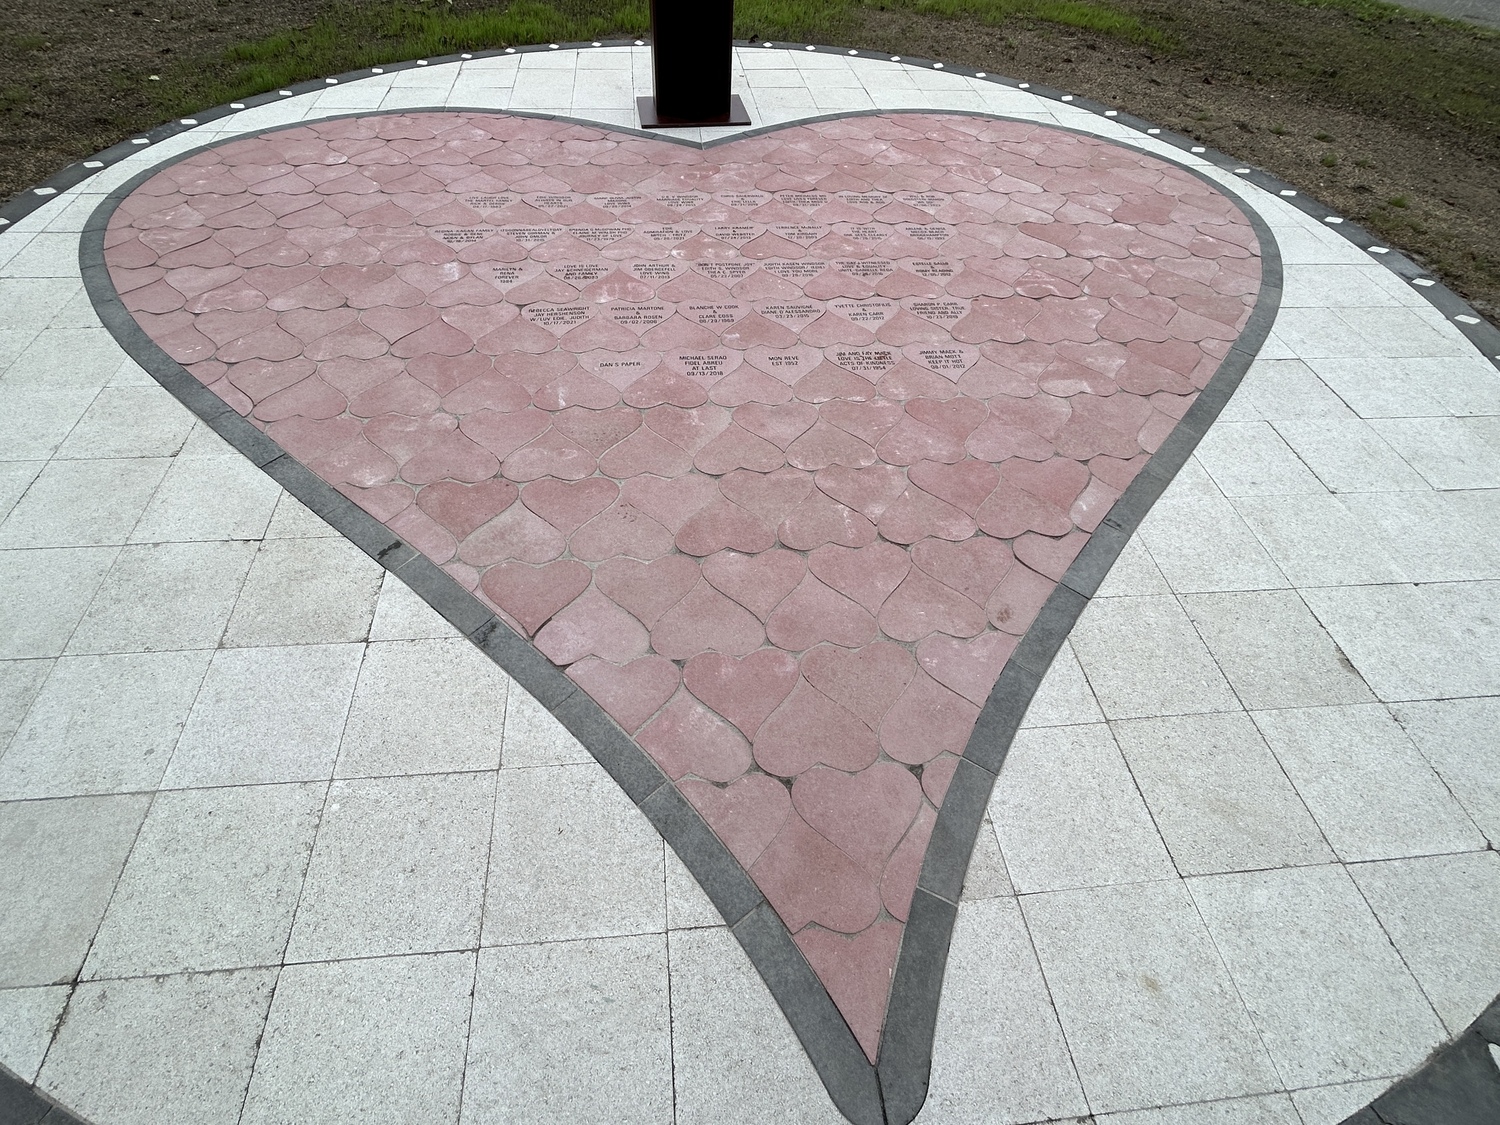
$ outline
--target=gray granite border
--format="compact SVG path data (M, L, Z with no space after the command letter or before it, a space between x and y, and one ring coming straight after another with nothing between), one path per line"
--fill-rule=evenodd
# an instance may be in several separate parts
M1268 333L1280 304L1281 259L1268 225L1234 191L1189 165L1183 168L1233 199L1256 231L1262 250L1262 290L1249 322L1205 390L1089 539L1003 670L975 726L945 799L919 877L893 985L879 1063L873 1068L773 909L740 865L649 757L569 678L447 574L299 463L173 361L146 335L114 294L103 259L103 232L118 202L161 169L165 163L140 173L105 197L80 236L80 259L85 285L103 322L127 352L196 415L354 543L404 582L541 701L595 756L673 847L708 893L778 1001L841 1112L859 1125L907 1125L925 1102L944 967L964 876L991 789L1028 704L1062 642L1129 537L1228 400ZM363 71L268 94L164 126L71 168L0 210L0 230L53 195L148 144L242 109L369 75ZM1277 192L1280 182L1145 123L1060 92L953 67L952 72L1017 87L1117 119ZM17 1120L73 1124L79 1120L0 1067L0 1109L25 1106ZM610 131L703 148L814 121L880 114L923 113L1005 119L1003 115L969 111L907 109L832 113L750 130L703 144L615 126ZM1475 323L1457 325L1486 353L1500 363L1500 334L1446 289L1430 284L1424 294L1451 319L1466 311ZM1286 200L1324 219L1410 281L1423 271L1301 195ZM571 117L478 107L438 106L387 111L497 113L598 125ZM536 51L631 45L626 42L534 46L449 57L436 62ZM1127 146L1126 142L1063 126L1046 127ZM239 139L225 138L173 156L172 161ZM320 120L378 115L380 110L328 115ZM425 61L384 67L387 72L425 65ZM894 59L941 70L943 64ZM262 132L301 127L297 121Z

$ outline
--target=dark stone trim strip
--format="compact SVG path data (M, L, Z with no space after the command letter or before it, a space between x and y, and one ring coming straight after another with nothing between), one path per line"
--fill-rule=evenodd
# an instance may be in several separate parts
M27 1082L4 1067L0 1065L0 1122L4 1125L87 1125L87 1123L44 1094L35 1086Z
M982 711L941 809L923 866L897 966L878 1067L872 1067L773 909L729 852L648 756L567 676L440 569L292 458L184 371L145 335L114 294L103 259L103 232L118 202L165 165L156 165L107 195L86 226L79 247L85 285L104 323L133 357L179 400L312 509L412 588L542 702L584 743L670 843L709 894L778 1001L841 1112L859 1125L905 1125L918 1113L926 1097L943 975L964 876L991 789L1026 708L1058 649L1135 528L1218 415L1264 342L1280 306L1282 260L1268 225L1232 191L1189 165L1186 170L1236 201L1262 243L1262 280L1259 300L1244 331L1196 402L1094 533L1005 667ZM910 109L836 113L768 126L702 144L610 126L614 131L704 148L813 121L879 114L928 113L994 118L1001 115L959 111ZM492 113L574 120L561 116L442 105L429 111ZM1113 116L1111 112L1048 90L1030 90ZM177 159L236 139L227 138L178 155ZM1172 144L1192 149L1190 139L1164 136ZM375 116L364 110L319 119ZM265 104L279 95L266 95L243 104ZM307 82L291 93L325 88ZM115 160L135 149L116 145ZM1093 137L1086 130L1046 127ZM1396 255L1390 263L1415 266ZM301 126L298 121L263 132Z

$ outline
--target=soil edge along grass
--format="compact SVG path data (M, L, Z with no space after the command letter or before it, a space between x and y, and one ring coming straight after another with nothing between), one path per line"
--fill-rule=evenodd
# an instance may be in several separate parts
M1500 318L1500 33L1411 12L1374 0L736 0L736 34L739 38L830 44L938 59L1072 90L1173 128L1292 182L1426 264L1492 319ZM527 43L645 36L649 23L646 0L527 0L414 3L386 0L8 0L0 12L0 196L11 197L67 164L162 121L297 81L399 60Z

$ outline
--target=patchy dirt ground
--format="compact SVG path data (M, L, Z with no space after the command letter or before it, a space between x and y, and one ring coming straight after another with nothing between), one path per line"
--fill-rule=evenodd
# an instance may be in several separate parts
M895 3L849 9L839 24L838 40L848 45L942 59L1072 90L1184 132L1299 186L1418 258L1494 320L1500 317L1500 85L1500 35L1416 20L1362 19L1346 10L1274 0L1120 0L1118 6L1176 37L1181 46L1168 52L1019 19L994 27L970 19L927 16ZM63 167L167 116L148 75L215 65L226 47L306 25L339 0L8 0L0 12L0 197L8 198ZM478 7L477 0L458 0L456 7Z

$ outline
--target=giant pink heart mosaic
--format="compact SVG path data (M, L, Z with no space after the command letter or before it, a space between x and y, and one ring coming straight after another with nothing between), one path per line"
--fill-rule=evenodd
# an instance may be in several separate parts
M332 120L220 144L159 171L120 202L104 234L105 260L120 299L159 347L283 448L451 575L573 678L666 773L766 896L872 1063L878 1056L892 977L928 840L976 719L1008 659L1078 552L1219 367L1255 305L1262 270L1255 232L1233 202L1195 175L1129 148L1039 125L955 114L886 114L791 126L702 149L573 123L496 114L419 112Z

